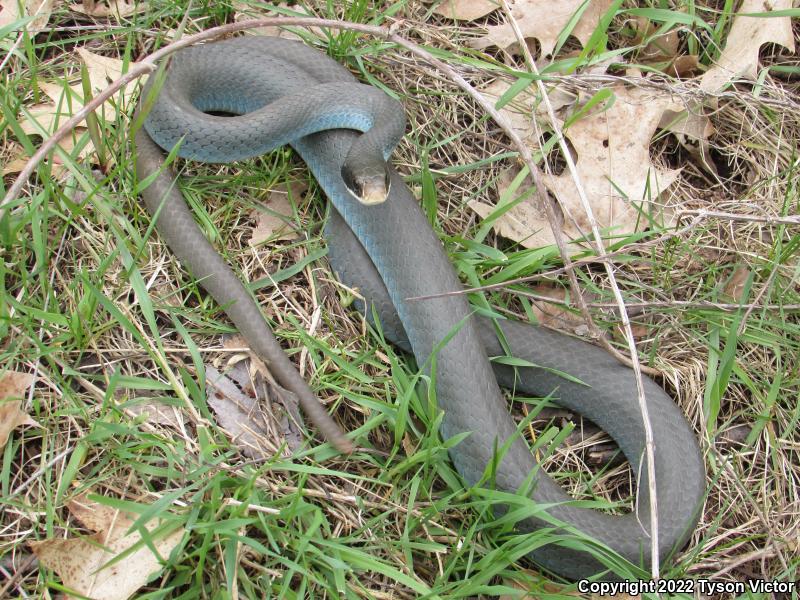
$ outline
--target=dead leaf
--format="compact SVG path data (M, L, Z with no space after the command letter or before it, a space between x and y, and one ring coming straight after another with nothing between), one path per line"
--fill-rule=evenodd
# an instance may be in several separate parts
M568 310L566 305L567 295L567 288L545 284L538 284L529 288L530 293L540 297L552 299L557 302L549 302L544 299L540 300L532 299L531 308L539 323L550 328L565 331L573 331L586 323L581 315Z
M707 140L716 131L713 125L698 106L692 111L685 110L681 111L665 110L659 122L658 128L699 140Z
M631 322L631 332L636 340L640 340L646 337L651 331L652 327L646 324L642 323ZM625 327L619 322L616 327L616 333L619 339L624 341L626 338L626 334Z
M70 513L86 528L96 532L105 532L110 530L118 519L128 519L128 516L118 510L104 504L94 501L88 499L89 491L67 502L67 507Z
M657 32L659 28L652 24L650 20L642 16L638 16L633 19L636 44L642 44L645 40L649 40L644 48L640 51L638 59L642 62L647 62L655 60L670 59L677 55L679 44L679 38L676 30L670 30L655 37L651 37Z
M25 29L30 32L35 32L43 29L48 24L51 14L53 8L54 0L12 0L2 0L0 3L0 28L15 22L24 16L33 16L34 18L25 25ZM20 13L20 3L22 4L23 10L23 14Z
M750 17L739 14L734 19L723 50L715 64L701 78L700 87L703 91L716 92L732 81L739 78L756 79L758 74L759 50L762 45L770 42L779 44L794 52L795 46L790 16L770 17ZM792 9L792 0L743 0L738 13L764 13Z
M98 92L105 88L111 83L122 76L125 64L122 60L93 53L83 48L78 48L77 51L87 68L93 92ZM125 99L130 98L135 91L133 86L128 86L122 93Z
M239 363L227 374L234 379L240 388L249 396L258 399L262 396L261 401L267 403L271 409L277 408L275 402L279 402L283 409L276 417L284 439L287 443L289 450L294 451L301 447L303 440L302 425L303 421L299 408L299 400L296 394L284 388L277 383L265 363L250 348L244 337L239 334L226 337L223 346L228 349L243 348L247 351L239 358L233 357L228 364ZM294 187L296 183L300 183L298 189L305 191L308 186L301 182L293 182L290 187ZM242 361L249 361L249 373L244 367L247 363ZM275 411L271 411L269 416L274 416Z
M91 91L95 95L106 88L123 74L124 61L92 53L84 48L78 48L77 51L82 61L86 65ZM73 109L69 114L83 107L83 91L79 72L76 78L76 82L66 87L63 82L59 83L46 82L39 84L40 89L51 99L54 105L59 107L64 111ZM101 109L112 111L106 114L107 119L114 120L117 112L116 105L131 99L136 90L134 85L128 85L105 103ZM102 117L102 112L97 115Z
M2 176L18 173L25 167L29 159L25 152L24 147L8 138L0 156L0 164L2 164Z
M733 272L727 282L721 294L732 302L738 303L742 301L745 287L751 273L748 267L744 266L739 266Z
M678 171L664 171L657 168L650 162L649 151L650 142L665 110L676 109L677 105L670 96L635 88L615 87L615 102L606 110L597 112L573 123L564 133L577 152L576 168L595 218L602 229L613 229L614 234L625 234L647 225L647 218L640 213L647 213L649 201L657 199L677 178ZM565 211L565 233L573 239L591 230L569 170L557 176L545 178L545 184Z
M46 82L40 83L38 87L53 101L27 107L22 111L26 116L20 123L21 129L29 135L46 137L54 133L57 128L83 107L83 92L81 81L69 85ZM113 81L122 75L123 61L98 55L79 47L78 53L86 66L93 95L104 89ZM135 91L135 86L129 85L125 90L121 91L100 106L95 112L101 120L115 121L119 111ZM77 143L87 132L86 127L76 127L72 134L59 142L59 146L67 153L72 153ZM78 159L96 156L95 150L90 139L79 152ZM54 160L55 165L61 164L61 160L56 154Z
M665 110L678 108L669 96L634 88L615 87L615 103L605 110L599 110L576 121L564 132L578 155L575 161L579 178L600 228L605 230L612 229L614 234L626 234L634 231L637 225L647 226L647 219L640 214L640 210L647 214L650 200L657 198L677 177L678 171L660 171L650 161L648 150L651 138L656 129ZM591 229L569 170L557 176L545 178L546 188L559 199L559 204L565 212L563 232L567 239L574 239L589 233ZM522 228L513 239L520 241L524 238L526 247L536 247L554 243L555 239L543 210L531 202L522 201L512 213L519 223L514 228ZM498 182L498 194L504 196L513 177L508 176ZM522 186L516 195L527 192Z
M637 223L647 225L633 204L646 208L649 200L657 198L677 177L678 171L660 171L651 164L648 152L650 140L665 110L679 108L669 96L643 90L616 87L614 104L603 111L599 110L574 122L565 133L577 153L576 166L594 214L601 228L614 228L614 233L631 233ZM520 172L517 168L501 174L497 183L498 196L512 201L525 194L532 197L521 201L496 220L493 227L498 234L532 249L555 243L555 239L545 215L524 183L513 195L509 193L511 183ZM563 234L571 240L591 231L576 188L568 170L558 176L544 178L548 190L558 197L561 205L566 211ZM514 116L513 108L508 105L504 110L521 136L537 147L531 119L522 112ZM497 208L474 199L468 205L484 218ZM502 88L494 88L493 93L500 93Z
M674 58L667 66L662 69L666 74L681 79L687 79L696 75L700 68L698 55L682 55Z
M660 120L658 128L671 132L685 150L696 159L697 164L703 167L709 172L718 176L715 164L711 156L709 140L716 130L708 117L704 114L702 105L696 102L691 108L682 111L666 110Z
M289 186L283 183L270 190L267 200L263 203L263 207L255 211L256 227L248 243L252 247L258 246L268 240L278 241L283 240L291 240L297 238L297 233L292 222L294 215L294 205L300 202L307 186L304 182L295 181Z
M24 118L20 123L21 128L26 134L31 135L45 136L51 133L67 120L69 116L58 110L51 104L47 103L31 105L23 109Z
M216 415L219 425L231 435L233 441L242 451L245 455L251 458L268 458L275 452L266 436L270 433L269 426L255 401L241 390L231 378L221 373L211 366L206 364L207 399L208 403Z
M22 409L22 399L34 381L33 375L14 371L6 371L0 379L0 450L4 449L12 430L22 425L41 426Z
M547 109L543 102L538 102L538 97L534 91L535 87L529 87L521 91L498 111L508 119L510 123L524 141L531 147L538 147L538 137L540 132L534 125L534 118L541 120L547 118ZM548 97L553 110L557 115L566 108L574 105L578 99L575 94L559 86L552 86L548 88ZM510 84L503 80L497 80L481 89L481 93L496 103L510 89Z
M28 162L29 158L17 158L7 163L3 164L2 171L2 175L8 175L20 173L24 169Z
M412 440L409 434L406 432L403 437L402 444L407 457L411 457L415 455L417 451L417 447Z
M485 16L501 6L499 0L443 0L433 11L434 13L450 19L471 21Z
M26 116L20 123L20 127L26 134L46 138L57 130L59 126L69 119L71 111L68 113L58 109L54 104L38 104L24 109ZM58 146L67 153L71 154L79 141L88 130L84 127L76 127L70 134L58 142ZM93 153L93 147L89 141L83 147L76 158L81 159L86 157ZM58 154L54 154L53 161L58 166L64 163ZM20 163L24 168L27 158Z
M536 145L537 137L533 126L534 112L538 104L536 94L529 87L519 92L516 96L498 110L509 122L527 145L532 147ZM492 100L496 104L511 86L507 81L498 79L481 89L481 94Z
M140 12L145 12L147 9L147 2L127 2L123 0L106 0L105 2L85 1L79 4L71 4L70 9L75 12L89 16L99 18L115 17L118 18L128 17Z
M23 108L23 114L25 117L20 123L20 127L26 134L31 135L45 137L50 135L60 126L69 119L70 115L51 104L37 104L32 106ZM76 135L78 135L87 129L81 127L82 131L76 130Z
M61 578L64 585L78 593L96 600L126 600L163 568L159 558L144 544L123 560L105 568L104 565L142 540L139 531L127 532L137 517L90 500L84 495L69 502L68 509L84 526L96 532L93 536L62 539L53 539L31 543L34 552L44 566L55 571ZM161 559L166 560L184 535L184 528L179 528L165 537L151 540ZM153 519L144 527L151 532L162 524Z
M549 231L549 226L543 218L543 213L530 202L523 200L505 212L495 220L492 226L494 231L499 235L503 237L519 243L526 248L538 248L552 243L552 237ZM467 205L485 220L497 207L485 203L477 200L470 200ZM508 181L507 185L498 183L498 189L506 189L513 176L501 176L498 181Z
M208 404L216 414L218 423L231 437L234 444L249 458L262 460L273 457L286 442L282 455L287 457L302 443L302 438L297 431L293 431L288 418L284 414L280 423L270 409L274 406L266 397L269 393L269 388L263 378L254 382L244 363L240 362L234 368L223 374L211 365L206 365L207 398ZM273 388L271 395L277 395ZM288 395L292 393L280 389Z
M554 0L550 2L543 2L539 0L517 0L509 3L513 17L516 21L525 39L534 38L539 41L542 56L548 56L552 54L559 36L578 10L583 6L585 0ZM586 43L597 26L602 15L610 8L612 0L589 0L588 5L571 32L582 44ZM506 24L488 27L488 34L471 42L471 46L478 49L495 46L505 50L518 42L511 24Z
M520 591L525 592L524 594L502 595L498 597L498 600L532 600L552 595L556 597L573 596L580 597L580 593L574 590L569 590L568 586L552 583L543 577L542 573L532 569L520 569L519 576L527 575L536 587L529 587L526 583L513 578L507 577L502 580L504 584Z
M233 351L237 350L241 351L241 358L237 357L236 355L228 361L228 364L233 364L245 358L249 355L249 346L244 337L240 334L223 335L223 347L227 350Z

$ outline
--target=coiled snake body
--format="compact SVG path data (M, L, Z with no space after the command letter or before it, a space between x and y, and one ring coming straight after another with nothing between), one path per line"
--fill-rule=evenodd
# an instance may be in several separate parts
M391 184L387 201L370 207L359 202L343 180L342 168L370 161L366 154L386 158L403 132L402 108L380 91L357 83L350 73L333 60L297 42L253 36L185 49L174 56L158 99L136 137L138 179L143 180L161 167L164 156L154 142L168 151L180 142L179 156L214 162L228 162L290 143L307 164L334 207L326 229L331 262L344 282L358 289L377 309L385 335L412 350L419 365L429 365L434 351L436 398L443 415L441 437L471 432L449 452L453 462L469 486L480 481L506 442L513 440L491 476L495 487L509 491L533 488L529 495L538 503L551 504L548 514L614 549L629 560L648 567L650 559L648 486L639 485L636 513L616 517L579 506L545 473L539 471L531 451L518 434L500 390L500 385L528 395L553 395L554 401L593 420L616 440L641 482L648 481L643 457L644 433L633 373L599 348L545 329L504 319L498 323L512 354L539 366L516 368L490 362L487 356L505 355L491 321L473 316L463 294L418 301L407 299L459 290L460 283L435 233L399 175L387 166ZM300 396L302 406L335 444L346 447L330 419L273 338L254 300L196 225L169 171L164 171L142 193L150 211L158 215L157 228L170 247L222 306L252 347L267 362L277 380ZM652 380L644 380L654 438L659 516L659 551L662 558L684 544L696 524L705 489L704 467L695 437L677 406ZM589 554L566 544L541 547L530 555L539 564L566 577L576 579L599 573L603 566ZM518 525L529 530L552 525L531 516ZM206 114L214 110L242 116L224 117ZM568 373L586 385L558 376L558 371ZM531 472L535 472L531 488L524 487Z

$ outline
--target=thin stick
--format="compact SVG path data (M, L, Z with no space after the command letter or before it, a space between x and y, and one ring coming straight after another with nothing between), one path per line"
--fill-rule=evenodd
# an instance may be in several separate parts
M724 311L736 311L741 309L750 310L785 310L794 312L800 310L800 304L767 304L763 305L756 303L747 304L692 301L668 300L666 301L654 301L626 302L626 308L673 308L712 309ZM569 302L546 296L520 290L512 290L513 293L524 296L536 301L540 301L563 306L570 306ZM598 302L596 303L587 303L587 306L594 308L618 308L618 304L609 302Z
M613 267L609 261L603 261L618 308L630 356L630 362L634 372L645 437L645 455L647 464L650 514L651 558L651 572L653 579L658 579L660 571L660 559L658 551L658 513L653 433L642 378L642 371L630 322L624 299L615 278ZM512 28L531 72L536 75L535 80L549 119L579 196L582 207L590 224L597 254L600 258L604 258L606 253L600 230L587 196L581 183L579 174L560 127L542 79L517 22L505 0L499 0ZM565 266L569 265L566 249L560 230L550 213L554 214L554 209L545 189L536 165L531 161L530 168L541 205L545 207L547 216ZM586 317L590 314L580 291L575 273L571 269L568 273L577 303ZM599 338L604 346L612 347L604 335ZM592 320L588 317L587 322L596 329Z
M745 222L764 223L774 225L800 225L800 216L791 216L781 217L767 216L757 216L705 210L704 209L696 210L691 210L688 209L679 211L678 216L687 215L694 215L701 219L710 219L714 218L724 220L740 221Z

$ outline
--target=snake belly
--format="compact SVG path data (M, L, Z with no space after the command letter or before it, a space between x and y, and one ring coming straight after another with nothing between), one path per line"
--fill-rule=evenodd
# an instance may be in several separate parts
M474 315L463 293L415 302L413 297L443 294L463 289L441 243L401 177L392 168L390 194L384 204L362 206L343 184L341 170L345 155L363 132L373 126L387 130L386 157L394 146L397 127L382 120L400 118L400 130L404 125L402 110L379 109L379 115L365 116L362 99L365 87L334 60L300 43L276 38L248 37L188 48L175 54L158 99L136 139L138 176L141 181L163 167L163 156L151 139L167 151L180 142L179 156L219 162L254 156L283 143L290 143L308 166L333 206L326 230L332 265L346 285L357 287L378 313L385 336L413 352L418 365L435 365L436 399L444 414L440 434L444 440L466 431L469 435L450 450L450 458L468 486L477 484L495 461L495 448L509 447L491 473L494 487L513 493L523 489L536 503L550 505L547 519L530 515L516 525L523 532L545 527L581 532L645 568L650 566L650 505L647 485L638 486L635 512L618 516L580 507L538 466L528 446L519 435L499 386L527 395L552 397L553 401L592 420L612 436L630 462L639 482L648 481L644 455L645 437L633 373L600 348L549 330L510 320L491 321ZM255 301L194 222L169 172L164 170L142 194L150 212L158 214L157 228L169 246L223 307L256 352L265 359L279 382L300 378L278 344L264 343L265 322ZM644 382L654 439L658 506L659 550L661 561L685 544L697 524L705 493L705 467L695 436L678 407L658 385L646 377ZM581 579L605 570L596 557L572 544L553 544L531 551L530 559L565 578ZM336 89L335 106L323 108L323 118L303 104L318 86ZM514 368L489 361L489 356L505 355L495 328L501 329L512 354L538 366ZM243 115L229 118L207 115L212 110ZM557 371L568 373L583 384L558 376ZM285 121L299 128L280 128ZM269 130L265 141L259 126Z

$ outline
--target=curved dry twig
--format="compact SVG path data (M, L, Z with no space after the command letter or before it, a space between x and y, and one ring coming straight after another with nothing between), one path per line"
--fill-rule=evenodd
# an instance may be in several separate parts
M304 17L274 17L218 26L178 40L167 45L138 62L131 65L130 70L99 93L69 119L51 136L44 141L40 147L28 161L0 203L0 220L4 217L8 207L19 195L25 182L29 179L37 165L54 149L58 142L68 134L92 112L121 88L142 76L155 70L158 61L183 48L202 41L207 41L228 34L253 28L275 26L327 27L358 31L382 38L388 38L393 34L385 28L335 20Z

